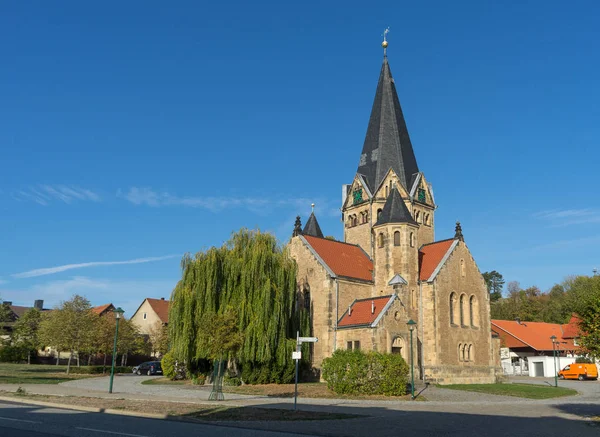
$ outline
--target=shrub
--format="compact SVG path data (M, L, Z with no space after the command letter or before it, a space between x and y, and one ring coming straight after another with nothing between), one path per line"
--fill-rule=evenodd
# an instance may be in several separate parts
M229 386L239 386L242 384L241 379L237 377L231 376L228 374L226 374L223 381L224 385Z
M20 346L10 345L0 346L0 362L18 362L27 361L28 349Z
M206 376L205 374L199 373L200 374L193 375L191 380L193 385L204 385L206 381Z
M339 394L356 394L398 396L405 395L409 371L409 367L400 355L371 352L337 350L332 356L323 360L322 375L327 382L328 388Z
M94 366L84 366L78 367L72 366L70 369L70 373L79 374L101 374L105 371L110 374L111 368L110 364L105 367L101 365L96 365ZM115 366L115 373L132 373L132 367L126 366Z
M584 357L576 357L576 363L583 363L594 364L594 360L592 358Z
M176 360L171 352L167 352L162 358L161 363L161 367L163 371L163 375L168 378L172 380L176 377L175 364Z

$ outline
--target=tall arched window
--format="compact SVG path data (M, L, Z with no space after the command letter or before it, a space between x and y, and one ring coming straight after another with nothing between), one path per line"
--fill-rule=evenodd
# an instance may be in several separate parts
M465 296L463 293L460 297L459 307L460 313L460 324L461 326L465 326L465 307L466 303L465 300Z
M457 298L456 293L452 292L450 296L449 302L450 316L450 321L451 325L456 325L456 319L455 321L456 314L456 310Z
M463 361L463 349L462 344L459 343L458 348L458 358L459 362Z
M472 295L469 300L470 322L471 326L475 327L478 326L479 322L478 317L479 312L477 298L473 295Z
M310 292L307 288L304 292L304 308L306 309L310 309Z
M387 184L385 187L385 197L387 198L389 194L389 188Z
M474 355L473 346L472 344L468 346L467 353L467 361L473 361L474 359Z
M383 233L379 233L378 238L378 247L382 248L384 245L384 237Z
M425 225L429 225L430 223L429 224L429 219L430 215L429 214L425 214L424 217L424 221Z
M412 232L411 231L409 239L410 241L410 247L414 247L415 245L414 237L414 233Z
M467 357L468 351L468 345L466 344L463 345L462 354L462 358L464 362L468 361L468 355Z
M383 209L378 209L377 212L377 220L379 220L382 210Z
M394 234L394 246L400 246L400 233L399 231L395 231Z
M418 211L416 211L415 216L415 220L418 224L419 223L420 217L420 212Z

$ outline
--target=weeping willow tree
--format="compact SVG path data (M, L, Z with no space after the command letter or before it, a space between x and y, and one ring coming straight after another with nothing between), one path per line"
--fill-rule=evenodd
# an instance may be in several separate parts
M210 353L199 335L201 321L209 319L206 314L223 314L229 309L235 309L239 331L243 334L243 344L234 352L230 352L228 358L235 361L242 368L242 378L247 382L288 382L293 376L293 364L291 354L295 347L296 330L302 335L310 335L309 312L299 305L296 290L296 263L278 243L273 235L242 229L220 248L213 247L192 257L187 254L182 260L182 277L172 293L169 317L169 326L172 352L174 356L187 362L191 366L209 357Z

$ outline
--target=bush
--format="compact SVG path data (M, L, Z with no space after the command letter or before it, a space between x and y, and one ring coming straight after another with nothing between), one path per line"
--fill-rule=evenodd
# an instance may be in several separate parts
M110 374L111 368L110 364L105 367L101 365L96 365L94 366L80 366L82 367L71 366L70 373L77 374L101 374L105 371ZM132 373L132 367L126 366L115 366L115 373Z
M162 358L161 363L161 367L163 371L163 375L168 378L172 380L176 377L175 364L176 360L171 352L167 352Z
M409 371L409 367L400 355L371 352L337 350L332 356L323 360L322 375L327 382L328 388L339 394L356 394L398 396L405 395Z
M584 357L576 357L576 363L583 363L594 364L594 360L592 358Z
M193 385L204 385L206 381L206 375L201 373L199 374L193 375L191 380Z
M237 377L231 376L229 374L225 374L223 382L225 386L241 386L242 384L241 379Z
M12 345L5 345L0 347L0 362L21 362L27 360L28 350L24 347Z

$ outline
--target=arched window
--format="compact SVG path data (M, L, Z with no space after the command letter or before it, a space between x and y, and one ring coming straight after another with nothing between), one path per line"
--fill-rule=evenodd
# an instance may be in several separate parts
M405 353L405 342L403 338L398 336L393 339L391 346L391 353L394 354L398 354L404 357Z
M477 298L473 295L472 295L469 300L470 322L471 326L475 327L478 326L478 305Z
M378 209L377 212L377 220L379 220L382 210L383 209Z
M466 272L465 263L464 259L462 259L461 258L460 263L461 276L464 277L466 276Z
M384 237L383 233L379 233L378 238L378 247L382 248L384 245Z
M449 302L450 312L450 324L452 325L456 325L456 319L455 321L456 314L456 310L457 298L456 293L452 292L450 296Z
M463 361L463 349L462 344L459 343L458 348L458 358L459 362Z
M400 233L399 231L395 231L394 234L394 246L400 246Z
M467 361L473 361L474 359L474 355L473 346L472 344L468 346L467 353Z
M356 214L354 214L353 217L353 226L357 226L358 224L358 218Z
M462 357L464 362L468 361L468 357L467 355L468 351L467 344L464 344L463 346L462 353Z
M369 212L367 211L365 211L364 216L365 223L368 223L369 217Z
M466 303L465 300L465 296L463 293L460 297L459 307L460 313L460 324L461 326L465 326L465 307Z
M389 194L389 188L387 184L385 187L385 197L387 198Z
M418 211L416 211L415 216L415 220L418 224L419 223L420 217L420 212Z
M304 291L304 308L306 309L310 309L310 292L308 289Z
M429 224L429 219L430 215L429 214L425 214L424 217L424 221L425 225L429 225L430 223Z
M415 245L414 237L414 233L412 231L410 234L410 239L409 237L410 243L410 247L414 247Z

